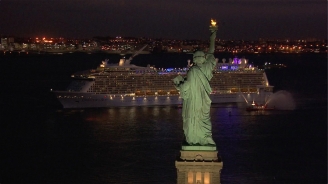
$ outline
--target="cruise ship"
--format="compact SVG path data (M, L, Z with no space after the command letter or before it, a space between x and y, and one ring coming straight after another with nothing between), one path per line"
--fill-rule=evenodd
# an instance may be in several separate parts
M180 97L179 92L174 86L173 79L178 75L186 76L188 69L192 65L188 59L185 68L156 68L152 66L143 67L130 64L132 57L128 59L122 58L117 64L110 64L108 60L102 61L100 65L95 69L75 73L71 76L73 80L65 91L53 91L64 108L84 108L107 107L134 106L151 106L174 105L181 105L183 102ZM264 103L273 92L273 86L270 86L266 75L264 71L248 64L248 60L241 58L234 58L227 61L223 58L220 63L217 58L217 64L213 72L213 77L210 82L212 89L210 96L213 103L252 102Z

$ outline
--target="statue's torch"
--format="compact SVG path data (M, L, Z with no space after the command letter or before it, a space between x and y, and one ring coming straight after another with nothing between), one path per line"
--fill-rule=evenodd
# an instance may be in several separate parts
M211 32L215 32L219 29L218 28L216 20L212 19L211 18L211 23L209 27L209 29Z

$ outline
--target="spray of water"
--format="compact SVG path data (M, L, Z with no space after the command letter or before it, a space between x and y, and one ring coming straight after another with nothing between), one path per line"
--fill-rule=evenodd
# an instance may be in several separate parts
M241 93L240 93L247 104L248 104L248 101L245 96Z
M296 107L294 100L291 94L288 92L284 90L282 90L272 94L269 98L266 103L267 106L268 104L268 107L274 107L275 109L282 110L294 110Z

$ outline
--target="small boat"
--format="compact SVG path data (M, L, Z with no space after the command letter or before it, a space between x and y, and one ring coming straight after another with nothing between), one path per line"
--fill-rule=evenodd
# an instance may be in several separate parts
M273 110L276 108L271 108L266 105L262 105L258 104L253 101L253 103L245 109L247 110L245 111L262 111Z

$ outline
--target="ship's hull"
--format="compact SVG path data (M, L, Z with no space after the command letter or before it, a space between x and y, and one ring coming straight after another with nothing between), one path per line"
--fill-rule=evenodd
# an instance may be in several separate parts
M54 92L64 108L84 108L107 107L114 107L137 106L154 106L177 105L182 104L183 100L177 95L139 96L110 95L102 94L83 93L73 92L58 91ZM272 93L273 92L267 92L262 94L252 93L242 93L220 94L211 94L210 97L213 104L220 103L233 103L253 101L253 100L265 102Z

